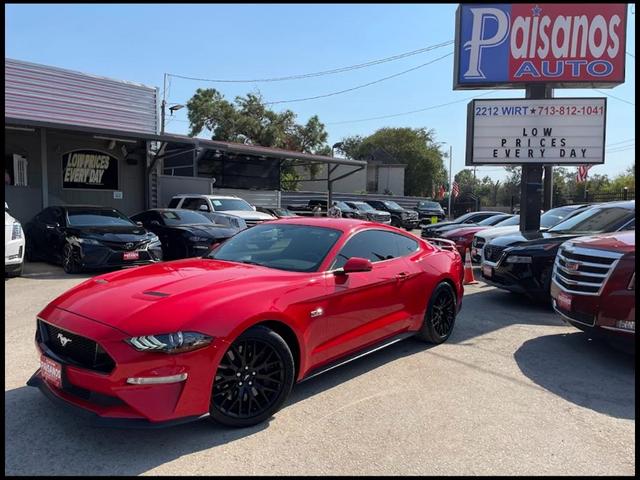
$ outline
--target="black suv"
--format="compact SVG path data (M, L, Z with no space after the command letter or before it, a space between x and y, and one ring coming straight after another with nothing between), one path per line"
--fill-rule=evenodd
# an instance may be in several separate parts
M445 213L443 209L439 203L434 201L419 201L416 206L416 208L419 217L420 223L431 223L432 217L437 217L437 221L439 222L443 221L445 217Z
M405 209L394 201L384 200L386 201L376 200L366 200L364 201L377 210L389 212L391 216L391 225L398 227L402 227L408 230L418 228L419 222L418 213L412 210Z

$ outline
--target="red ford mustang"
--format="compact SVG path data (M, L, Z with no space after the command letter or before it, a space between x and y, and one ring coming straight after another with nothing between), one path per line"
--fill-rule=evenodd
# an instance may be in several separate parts
M441 343L450 336L463 296L463 266L459 254L432 245L404 231L384 225L348 219L294 218L268 222L241 232L201 258L173 261L106 274L89 279L55 299L38 315L35 341L42 365L28 382L55 402L89 416L98 425L147 427L181 423L207 416L224 425L242 427L265 421L282 406L294 384L413 334L431 343Z

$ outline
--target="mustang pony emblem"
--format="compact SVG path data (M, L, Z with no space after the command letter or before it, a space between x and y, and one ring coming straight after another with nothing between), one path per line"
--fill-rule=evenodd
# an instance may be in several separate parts
M65 347L67 343L69 343L73 341L69 338L65 337L62 333L58 333L57 336L62 346Z

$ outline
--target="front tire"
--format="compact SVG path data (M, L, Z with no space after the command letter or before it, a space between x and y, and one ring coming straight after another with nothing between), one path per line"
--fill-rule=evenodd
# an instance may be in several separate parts
M80 267L78 262L76 256L75 250L72 245L66 244L63 250L63 254L62 263L64 271L69 274L74 274L80 272Z
M235 340L224 355L215 374L210 405L210 420L229 427L246 427L261 423L269 418L279 410L291 391L295 378L295 366L293 356L289 347L282 337L272 330L263 326L257 326L249 329Z
M442 343L448 339L454 327L457 307L456 296L454 289L449 283L441 282L435 289L432 295L425 313L425 317L422 327L417 334L419 338L429 343L436 344Z

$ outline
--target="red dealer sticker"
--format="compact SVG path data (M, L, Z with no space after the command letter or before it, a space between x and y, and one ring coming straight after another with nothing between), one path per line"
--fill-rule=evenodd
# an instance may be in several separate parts
M521 88L523 83L550 83L559 86L613 86L624 82L625 73L626 23L627 4L580 3L576 4L485 4L463 5L458 8L454 88L472 88L494 86Z

